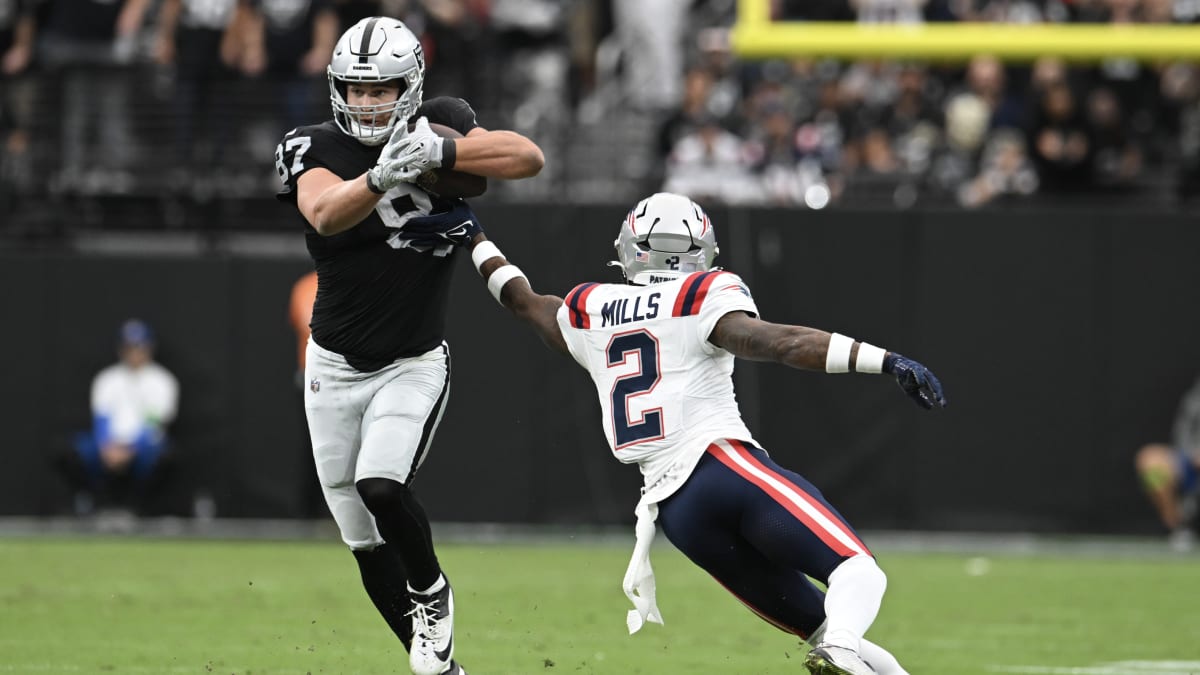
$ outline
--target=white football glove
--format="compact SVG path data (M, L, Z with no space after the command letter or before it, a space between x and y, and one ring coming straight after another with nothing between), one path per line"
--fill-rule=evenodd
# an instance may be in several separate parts
M432 131L426 117L422 116L417 121L414 127L397 145L398 154L397 158L411 169L416 169L416 175L442 166L444 140Z
M396 125L396 129L392 130L388 143L379 152L379 159L373 167L367 173L367 189L379 195L402 183L412 183L421 172L408 167L408 163L402 160L402 156L409 146L406 140L408 133L408 125L402 123Z

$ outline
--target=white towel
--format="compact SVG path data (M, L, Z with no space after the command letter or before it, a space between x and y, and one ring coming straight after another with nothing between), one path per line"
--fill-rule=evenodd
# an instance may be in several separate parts
M636 633L648 621L660 624L664 623L656 602L655 580L650 561L650 551L656 532L655 522L658 514L657 504L646 500L644 495L634 511L637 517L635 548L623 581L623 590L635 608L627 613L627 625L630 634Z

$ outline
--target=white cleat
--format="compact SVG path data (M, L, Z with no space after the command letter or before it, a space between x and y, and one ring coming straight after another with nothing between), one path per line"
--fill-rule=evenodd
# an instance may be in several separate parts
M1168 537L1168 544L1172 551L1179 553L1187 553L1192 551L1196 545L1196 539L1195 534L1189 529L1184 527L1172 531Z
M425 595L410 591L414 609L410 611L414 633L410 653L410 666L414 675L465 675L465 671L453 660L453 618L454 602L451 588L447 580L444 586L440 591Z
M810 651L804 661L804 665L809 671L811 675L873 675L877 672L868 664L853 650L822 643Z

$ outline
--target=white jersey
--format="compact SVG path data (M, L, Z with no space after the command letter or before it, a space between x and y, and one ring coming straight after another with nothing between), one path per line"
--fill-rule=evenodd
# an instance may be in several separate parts
M617 284L583 284L570 291L556 318L572 356L591 374L600 400L604 430L612 452L620 462L638 464L645 480L644 501L659 502L675 491L690 474L710 443L727 437L755 443L738 410L732 379L735 356L707 341L718 320L729 312L744 311L757 316L757 308L743 280L731 273L717 270L692 274L681 279L644 286Z
M94 379L91 392L91 406L94 416L108 418L112 440L122 443L132 443L145 433L157 434L175 417L178 397L178 384L176 379L165 367L152 362L135 369L121 362L105 368Z

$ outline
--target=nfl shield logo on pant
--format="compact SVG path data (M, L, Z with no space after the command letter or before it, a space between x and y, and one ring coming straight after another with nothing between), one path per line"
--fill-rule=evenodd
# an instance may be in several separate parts
M319 392L320 388L320 383L319 379L315 378L310 381L310 390L314 393Z

